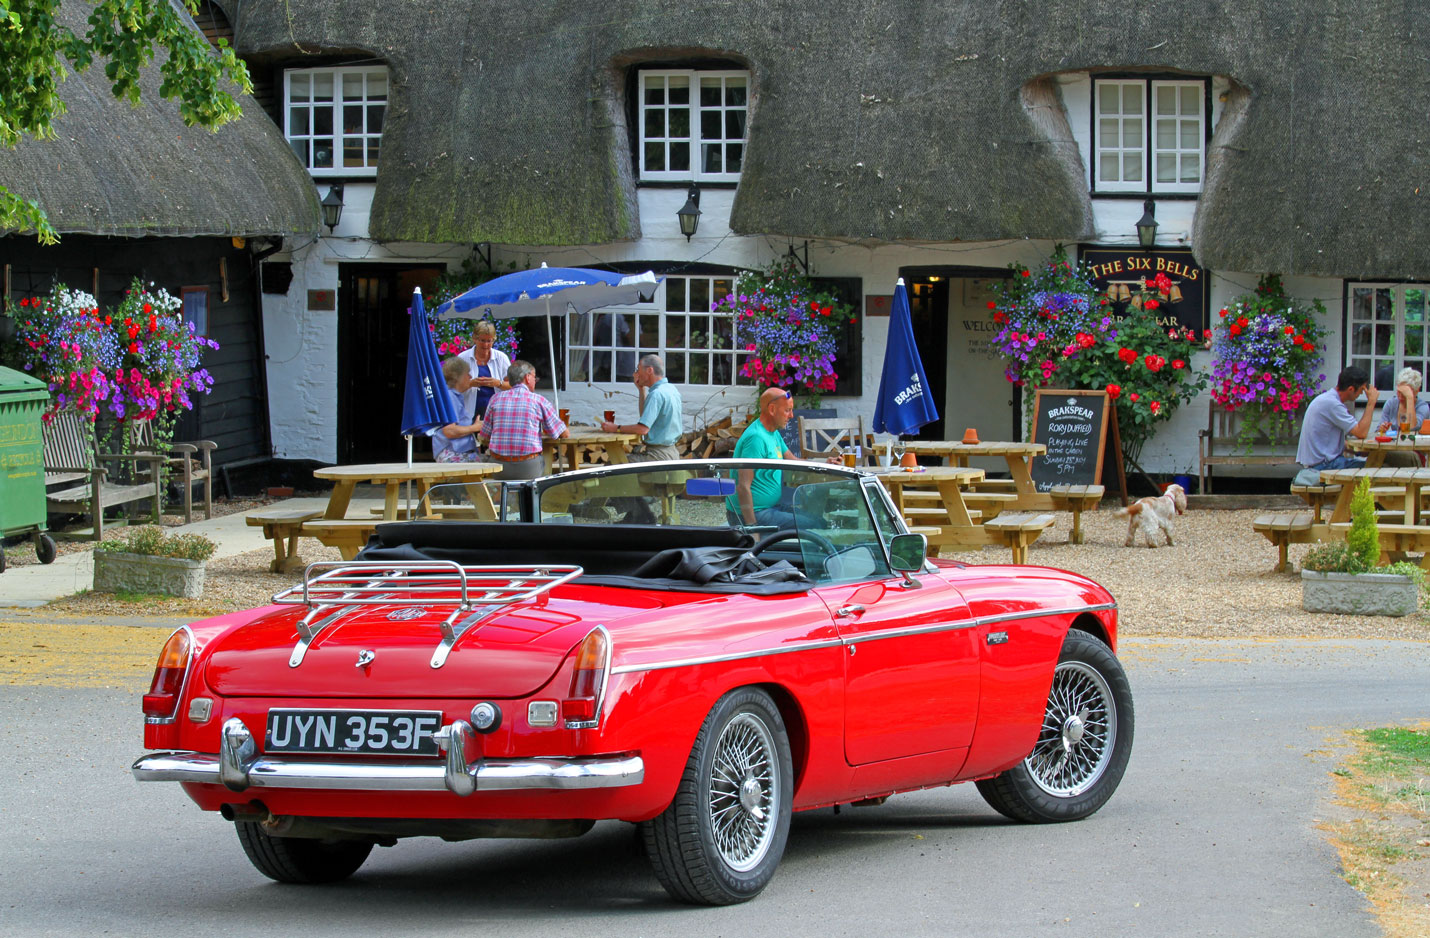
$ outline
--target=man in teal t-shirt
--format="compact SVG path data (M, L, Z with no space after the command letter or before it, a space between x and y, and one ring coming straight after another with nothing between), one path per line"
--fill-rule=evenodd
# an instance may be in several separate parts
M731 525L772 525L780 529L794 528L794 515L784 497L781 471L773 469L740 469L735 472L736 493L726 498L727 515ZM738 441L732 456L738 459L798 459L797 455L790 450L779 433L788 423L793 414L792 396L785 389L769 388L760 397L760 417L748 426Z

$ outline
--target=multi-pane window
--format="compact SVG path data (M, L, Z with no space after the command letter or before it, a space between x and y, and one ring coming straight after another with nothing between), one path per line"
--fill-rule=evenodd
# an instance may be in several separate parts
M1349 326L1347 365L1363 367L1381 392L1393 390L1395 376L1403 367L1411 367L1425 375L1430 361L1430 343L1426 332L1430 325L1430 284L1374 284L1354 283L1349 285Z
M640 356L652 352L662 355L668 379L677 384L722 385L751 383L738 375L739 355L733 346L733 318L728 312L714 313L715 306L730 293L734 280L730 275L666 276L651 302L627 308L608 308L580 314L567 314L567 334L571 382L628 382Z
M1171 193L1200 191L1204 175L1206 119L1206 82L1198 80L1105 79L1094 81L1094 189L1100 192Z
M285 134L296 154L314 176L335 175L373 175L376 171L388 94L388 72L385 66L355 68L329 68L290 70L285 73Z
M742 167L746 134L749 76L745 71L648 70L639 73L639 150L640 178L647 181L737 181Z

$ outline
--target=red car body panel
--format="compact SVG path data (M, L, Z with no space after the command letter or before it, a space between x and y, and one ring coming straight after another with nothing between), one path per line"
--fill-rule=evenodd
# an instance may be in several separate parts
M448 606L406 621L391 621L382 606L365 609L321 632L297 667L288 667L303 607L273 606L193 624L196 653L173 722L149 722L144 739L149 748L217 753L222 723L237 716L261 739L268 709L285 706L441 710L444 722L463 719L477 700L500 701L506 719L495 732L477 738L469 759L639 753L645 776L638 785L575 791L479 791L464 797L444 791L387 792L288 788L234 792L220 784L183 784L198 806L210 810L258 799L273 814L324 817L649 819L669 805L701 725L721 696L735 688L757 685L769 691L781 709L794 752L796 811L985 776L1014 765L1028 753L1037 735L1062 637L1074 623L1115 642L1115 612L1110 595L1086 578L1044 568L942 565L912 590L898 577L777 596L659 592L571 583L535 601L510 608L462 636L440 670L429 665ZM524 717L530 700L562 700L571 685L574 649L596 624L610 631L613 660L598 728L531 727ZM196 696L213 699L213 714L200 724L183 717ZM370 667L354 666L363 648L378 652Z

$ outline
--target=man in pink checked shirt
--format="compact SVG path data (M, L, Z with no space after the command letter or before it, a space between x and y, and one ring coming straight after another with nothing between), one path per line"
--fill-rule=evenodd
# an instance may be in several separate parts
M542 472L542 435L563 438L569 436L569 430L546 399L534 392L538 376L529 361L517 360L509 367L506 377L511 389L498 393L490 400L480 434L489 459L501 465L502 469L494 480L521 480L537 478Z

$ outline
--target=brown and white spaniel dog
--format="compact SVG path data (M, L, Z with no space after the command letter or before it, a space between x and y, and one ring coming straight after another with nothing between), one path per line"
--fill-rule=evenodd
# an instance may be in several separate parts
M1129 525L1125 546L1132 547L1138 532L1142 533L1147 547L1152 548L1160 546L1154 539L1158 529L1165 534L1167 545L1172 547L1172 518L1186 512L1186 496L1182 487L1175 483L1168 486L1162 496L1142 498L1117 512L1118 516L1128 517Z

